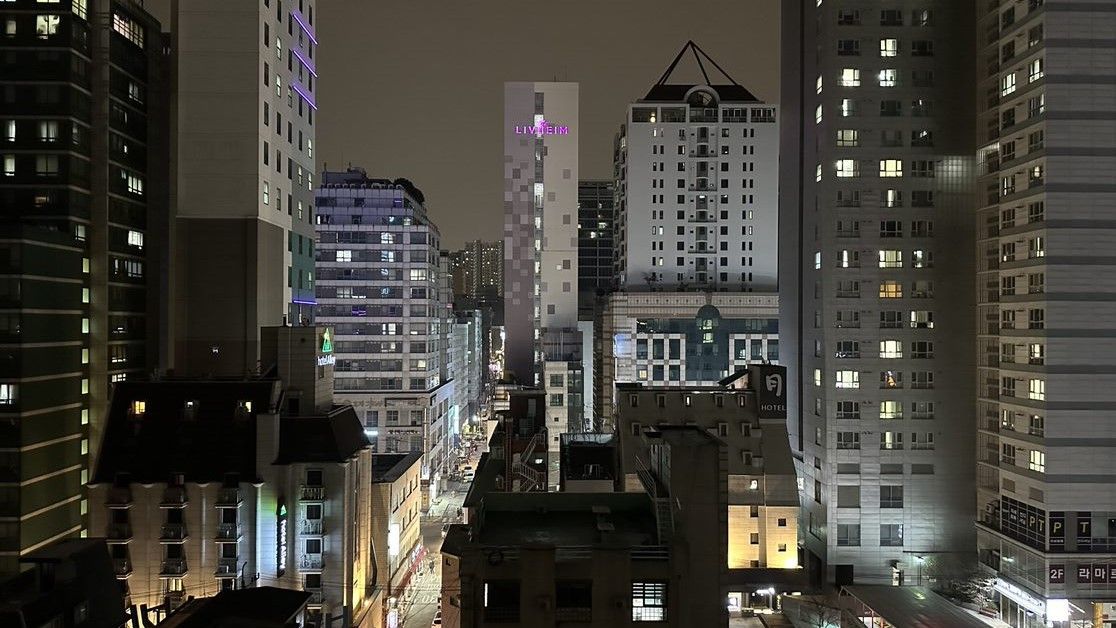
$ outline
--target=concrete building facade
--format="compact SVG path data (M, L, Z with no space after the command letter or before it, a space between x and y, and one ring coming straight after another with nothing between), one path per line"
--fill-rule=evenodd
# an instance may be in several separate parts
M652 385L678 387L711 385L755 363L780 363L779 298L772 294L738 294L686 292L622 292L610 294L597 323L594 374L594 423L607 431L614 425L617 408L617 386L626 383L647 383Z
M314 301L314 148L317 111L317 39L315 27L317 1L232 3L215 0L149 0L144 4L169 30L174 83L171 201L178 215L174 224L175 256L170 280L175 336L173 366L183 373L241 375L258 369L260 327L311 320Z
M440 250L439 228L427 216L422 193L407 180L370 179L362 169L352 168L345 172L324 172L317 198L317 320L335 327L336 378L334 385L339 400L353 405L361 415L377 452L430 452L444 436L444 423L453 399L453 383L447 372L446 353L449 349L448 279Z
M1111 335L1114 317L1111 271L1115 261L1106 255L1116 231L1106 216L1116 199L1111 173L1116 163L1116 135L1109 111L1116 107L1115 66L1110 47L1116 19L1111 3L1030 2L986 4L970 8L977 32L976 80L978 182L974 200L977 262L976 311L977 546L981 562L995 571L1001 618L1013 627L1034 627L1067 620L1089 622L1097 615L1110 617L1116 594L1116 501L1110 487L1116 474L1111 438L1116 366Z
M668 82L677 64L687 52L721 70L694 42L688 42L662 77L643 98L631 104L619 134L617 150L617 185L616 268L618 285L627 289L674 288L685 286L731 292L772 291L776 288L778 252L778 175L779 143L778 106L761 101L723 72L723 83L716 84L705 74L705 84L679 84Z
M543 349L544 336L576 330L578 265L577 249L578 121L578 87L577 83L511 82L505 84L504 105L504 201L505 219L504 242L504 280L506 343L506 367L527 383L542 384L542 363L547 360Z
M972 345L972 95L966 91L971 75L971 2L938 3L931 9L923 3L827 2L817 6L783 2L782 237L799 243L781 255L781 326L790 344L782 354L791 371L792 415L802 418L791 430L805 487L803 499L806 546L831 581L882 584L905 582L919 567L918 556L966 556L974 542L970 519L973 479L966 462L973 458Z
M19 557L88 529L83 488L99 446L112 384L147 372L166 360L165 325L160 288L167 259L168 68L158 21L138 3L124 0L82 0L69 3L2 3L0 21L5 24L0 69L0 204L6 212L0 223L0 363L0 575L19 571Z

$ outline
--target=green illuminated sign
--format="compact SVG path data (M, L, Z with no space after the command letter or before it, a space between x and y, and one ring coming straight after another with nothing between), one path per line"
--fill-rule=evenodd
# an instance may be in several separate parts
M331 336L330 331L327 329L323 332L322 336L321 353L332 353L333 349Z

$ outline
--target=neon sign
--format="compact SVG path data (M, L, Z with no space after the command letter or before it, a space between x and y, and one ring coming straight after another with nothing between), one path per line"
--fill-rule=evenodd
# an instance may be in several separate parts
M329 329L324 330L322 335L321 352L324 353L332 353L333 349L331 335Z
M532 126L514 126L515 135L533 135L540 137L547 135L569 135L569 126L554 125L549 123L544 119L540 119Z
M336 359L334 355L331 354L327 355L317 356L317 365L321 367L327 366L331 366L335 365Z

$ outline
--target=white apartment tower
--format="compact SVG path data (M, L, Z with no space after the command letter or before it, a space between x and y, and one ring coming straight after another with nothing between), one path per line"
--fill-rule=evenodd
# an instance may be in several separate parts
M1116 240L1116 183L1112 174L1116 167L1116 58L1113 53L1116 4L1032 0L971 5L977 36L976 76L978 181L975 216L977 273L977 376L977 544L981 562L996 571L1001 618L1013 627L1088 625L1098 616L1110 623L1116 596L1116 468L1113 412L1116 407L1116 284L1112 279L1116 261L1110 253Z
M350 168L344 172L324 172L317 197L317 320L334 327L333 350L336 357L334 388L340 402L352 404L363 419L375 452L430 452L443 440L445 424L453 399L453 383L448 377L445 357L449 347L448 282L439 249L440 235L437 226L427 217L423 194L406 179L370 179L362 168ZM437 461L427 462L438 469Z
M972 149L971 38L972 2L911 0L799 2L783 2L784 29L781 224L784 241L796 242L782 256L780 285L782 357L791 374L791 416L802 420L791 428L803 478L804 536L807 550L837 583L914 583L927 562L972 559L973 414Z
M222 0L148 0L144 6L169 29L173 63L172 112L171 204L178 210L173 233L177 255L171 266L175 369L191 373L243 374L257 369L260 327L311 319L314 300L313 258L310 245L313 239L314 146L317 111L317 38L315 31L317 2L313 0L256 0L252 2L229 2Z
M678 287L735 292L775 291L777 281L778 231L778 172L779 138L776 106L762 102L738 84L692 41L686 44L661 78L644 97L630 105L617 142L616 160L618 221L616 225L618 285L627 289L674 289ZM668 81L685 54L691 52L702 71L704 84L679 84ZM718 84L705 72L706 64L722 73L724 82Z

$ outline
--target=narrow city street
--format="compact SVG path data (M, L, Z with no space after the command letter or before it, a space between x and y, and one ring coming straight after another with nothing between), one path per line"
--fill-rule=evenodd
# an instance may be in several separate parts
M411 590L411 597L404 610L402 626L406 628L426 628L430 626L438 610L441 597L441 570L442 564L440 550L443 538L442 533L444 525L461 522L461 518L458 514L469 487L467 483L459 481L449 481L445 491L432 502L429 512L423 516L421 523L421 531L423 542L427 552L426 564L420 574L416 575ZM466 463L475 469L483 443Z

